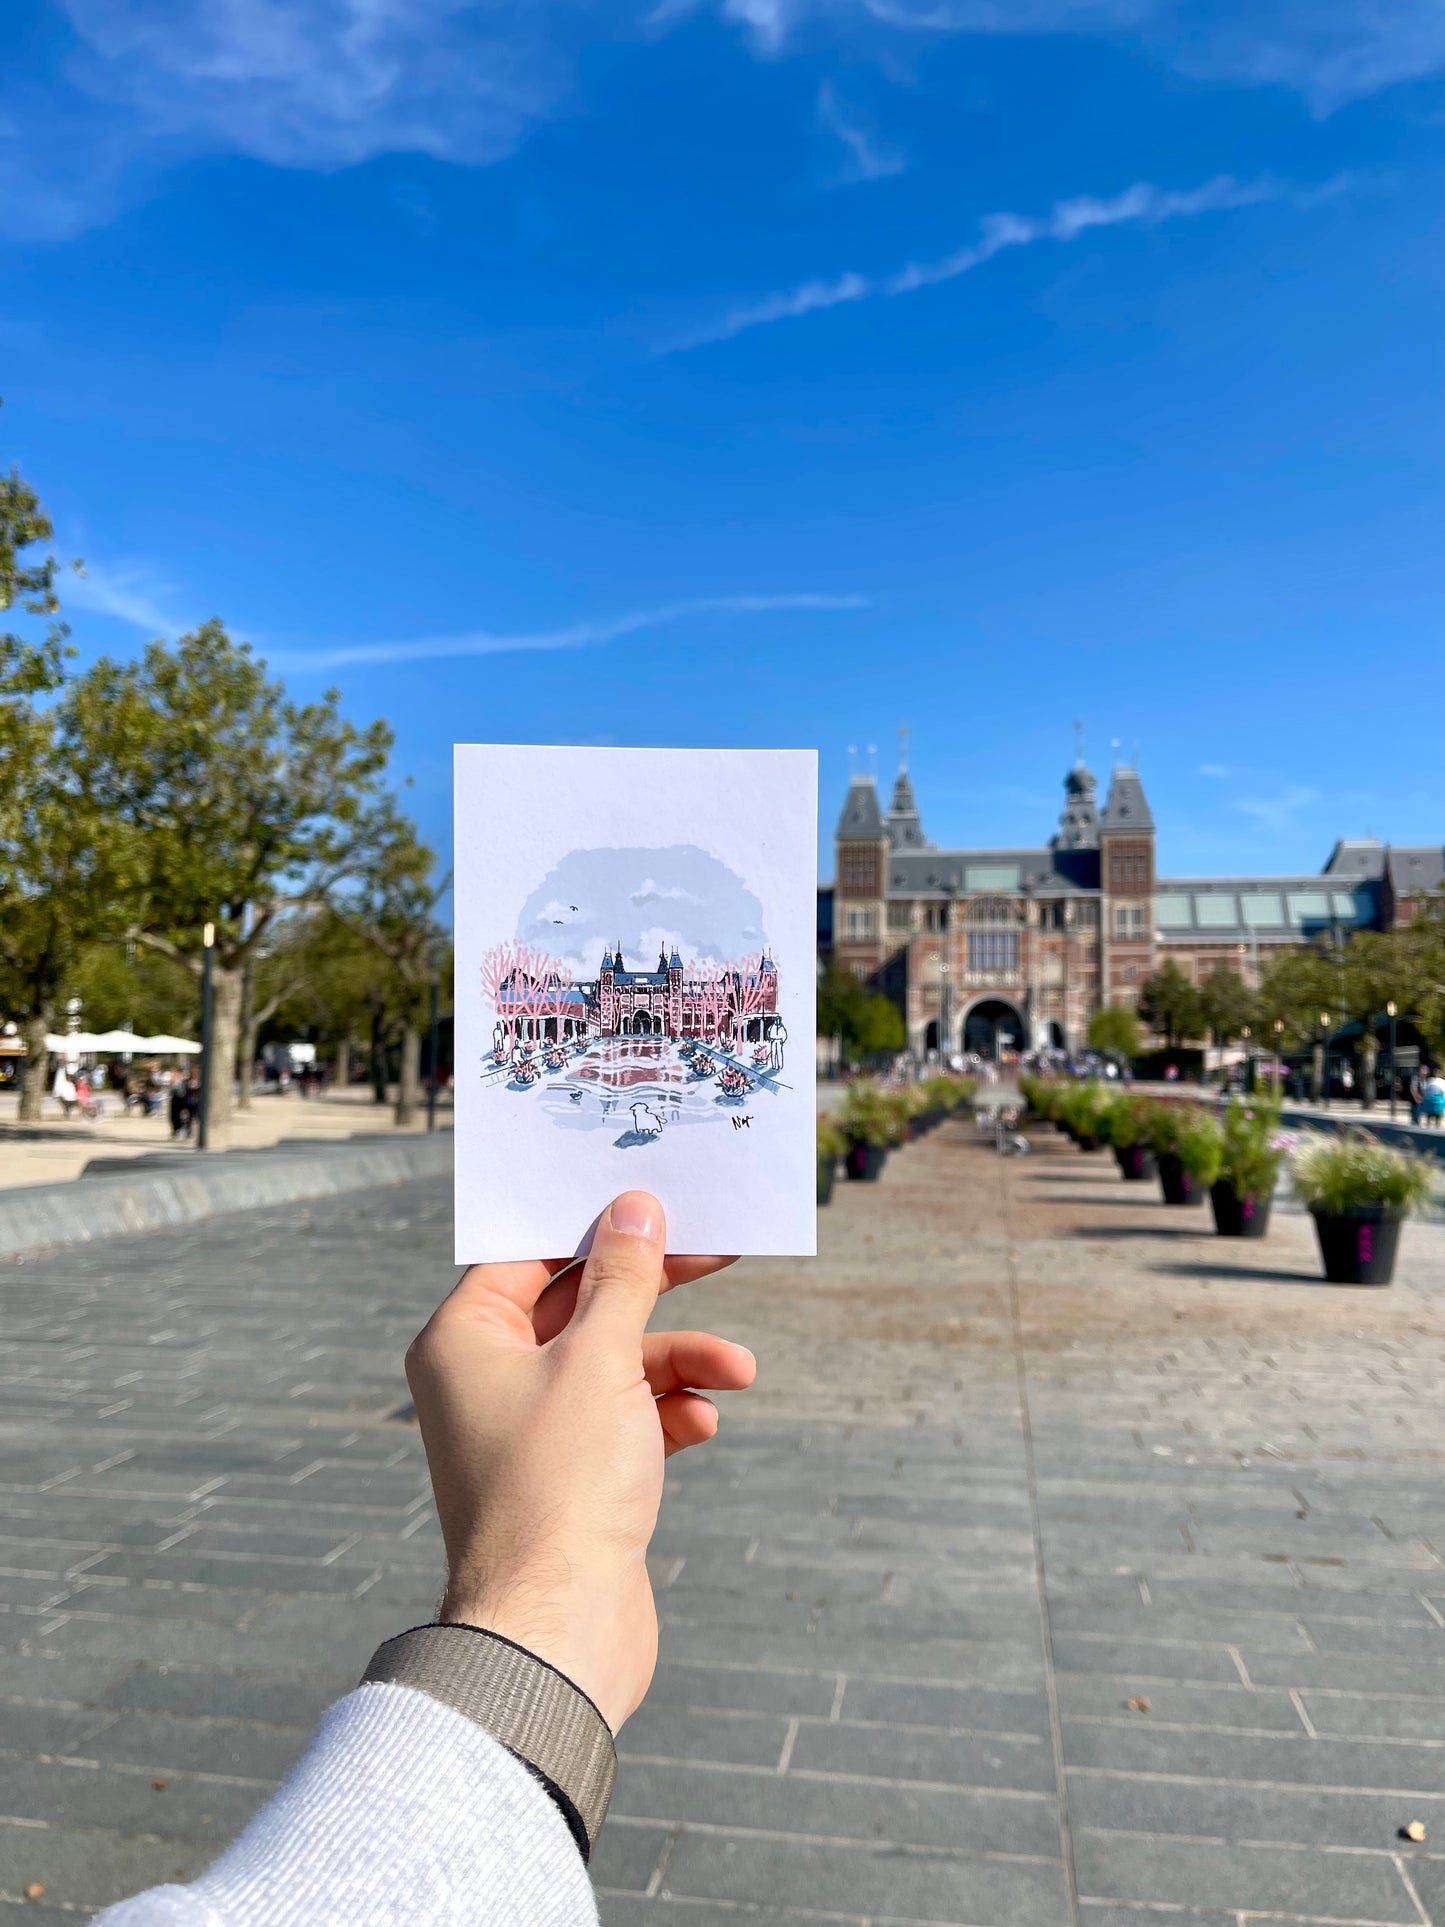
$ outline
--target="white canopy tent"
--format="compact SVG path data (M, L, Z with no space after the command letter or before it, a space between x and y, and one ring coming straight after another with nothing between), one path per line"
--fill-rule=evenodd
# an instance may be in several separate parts
M119 1030L103 1033L47 1034L46 1045L51 1052L69 1058L81 1055L125 1053L136 1055L199 1055L202 1048L198 1042L168 1035L145 1036Z

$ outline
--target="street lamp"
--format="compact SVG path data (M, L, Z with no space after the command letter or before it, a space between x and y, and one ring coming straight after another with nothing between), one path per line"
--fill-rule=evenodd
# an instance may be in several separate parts
M215 937L215 924L208 921L203 927L203 957L201 1043L201 1070L197 1132L197 1150L208 1150L209 1130L209 1097L212 1079L212 1050L213 1004L212 974Z
M1396 1115L1396 1029L1397 1007L1394 1001L1388 1001L1386 1007L1386 1011L1389 1021L1389 1114L1392 1122Z
M1244 1074L1244 1089L1246 1094L1252 1094L1254 1082L1252 1067L1252 1054L1250 1044L1252 1032L1250 1026L1246 1024L1240 1030L1245 1053Z
M1273 1025L1275 1045L1274 1054L1274 1094L1277 1101L1282 1098L1282 1036L1284 1028L1283 1020L1275 1019Z
M1318 1100L1324 1108L1328 1108L1329 1099L1328 1078L1328 1046L1330 1027L1330 1014L1323 1010L1320 1014L1320 1022L1322 1034L1320 1048L1321 1053Z

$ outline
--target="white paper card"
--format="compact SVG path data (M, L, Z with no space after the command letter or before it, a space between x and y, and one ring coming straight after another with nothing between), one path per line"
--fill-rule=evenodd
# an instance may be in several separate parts
M807 1255L816 1252L815 1051L816 754L811 751L654 750L458 745L455 751L455 920L456 1256L459 1263L570 1255L584 1246L595 1220L619 1191L643 1187L663 1200L672 1252Z

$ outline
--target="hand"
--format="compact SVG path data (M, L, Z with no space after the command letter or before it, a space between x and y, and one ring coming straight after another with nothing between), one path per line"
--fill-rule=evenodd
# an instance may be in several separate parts
M599 1223L585 1268L550 1260L472 1266L408 1350L406 1369L419 1419L449 1563L449 1580L440 1617L496 1631L549 1661L591 1697L614 1732L639 1705L651 1680L657 1653L656 1613L645 1561L662 1497L664 1457L714 1435L718 1412L701 1390L746 1388L755 1376L755 1360L745 1348L701 1332L644 1332L659 1292L718 1270L732 1258L664 1258L665 1222L662 1207L649 1193L622 1193Z

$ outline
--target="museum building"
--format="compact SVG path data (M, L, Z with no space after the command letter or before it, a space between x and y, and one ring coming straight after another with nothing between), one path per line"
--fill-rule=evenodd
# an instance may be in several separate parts
M1095 780L1081 758L1067 775L1058 829L1043 846L941 850L928 841L906 764L900 768L886 812L872 774L853 775L835 831L835 881L819 891L819 951L824 962L834 958L896 1002L905 1016L910 1048L919 1053L938 1048L941 1031L948 1051L1085 1046L1091 1016L1106 1003L1136 1003L1144 981L1168 958L1200 984L1221 964L1256 984L1271 952L1334 933L1404 924L1445 891L1445 847L1395 848L1372 838L1340 839L1317 875L1165 879L1156 872L1156 827L1137 768L1116 765L1101 809Z

